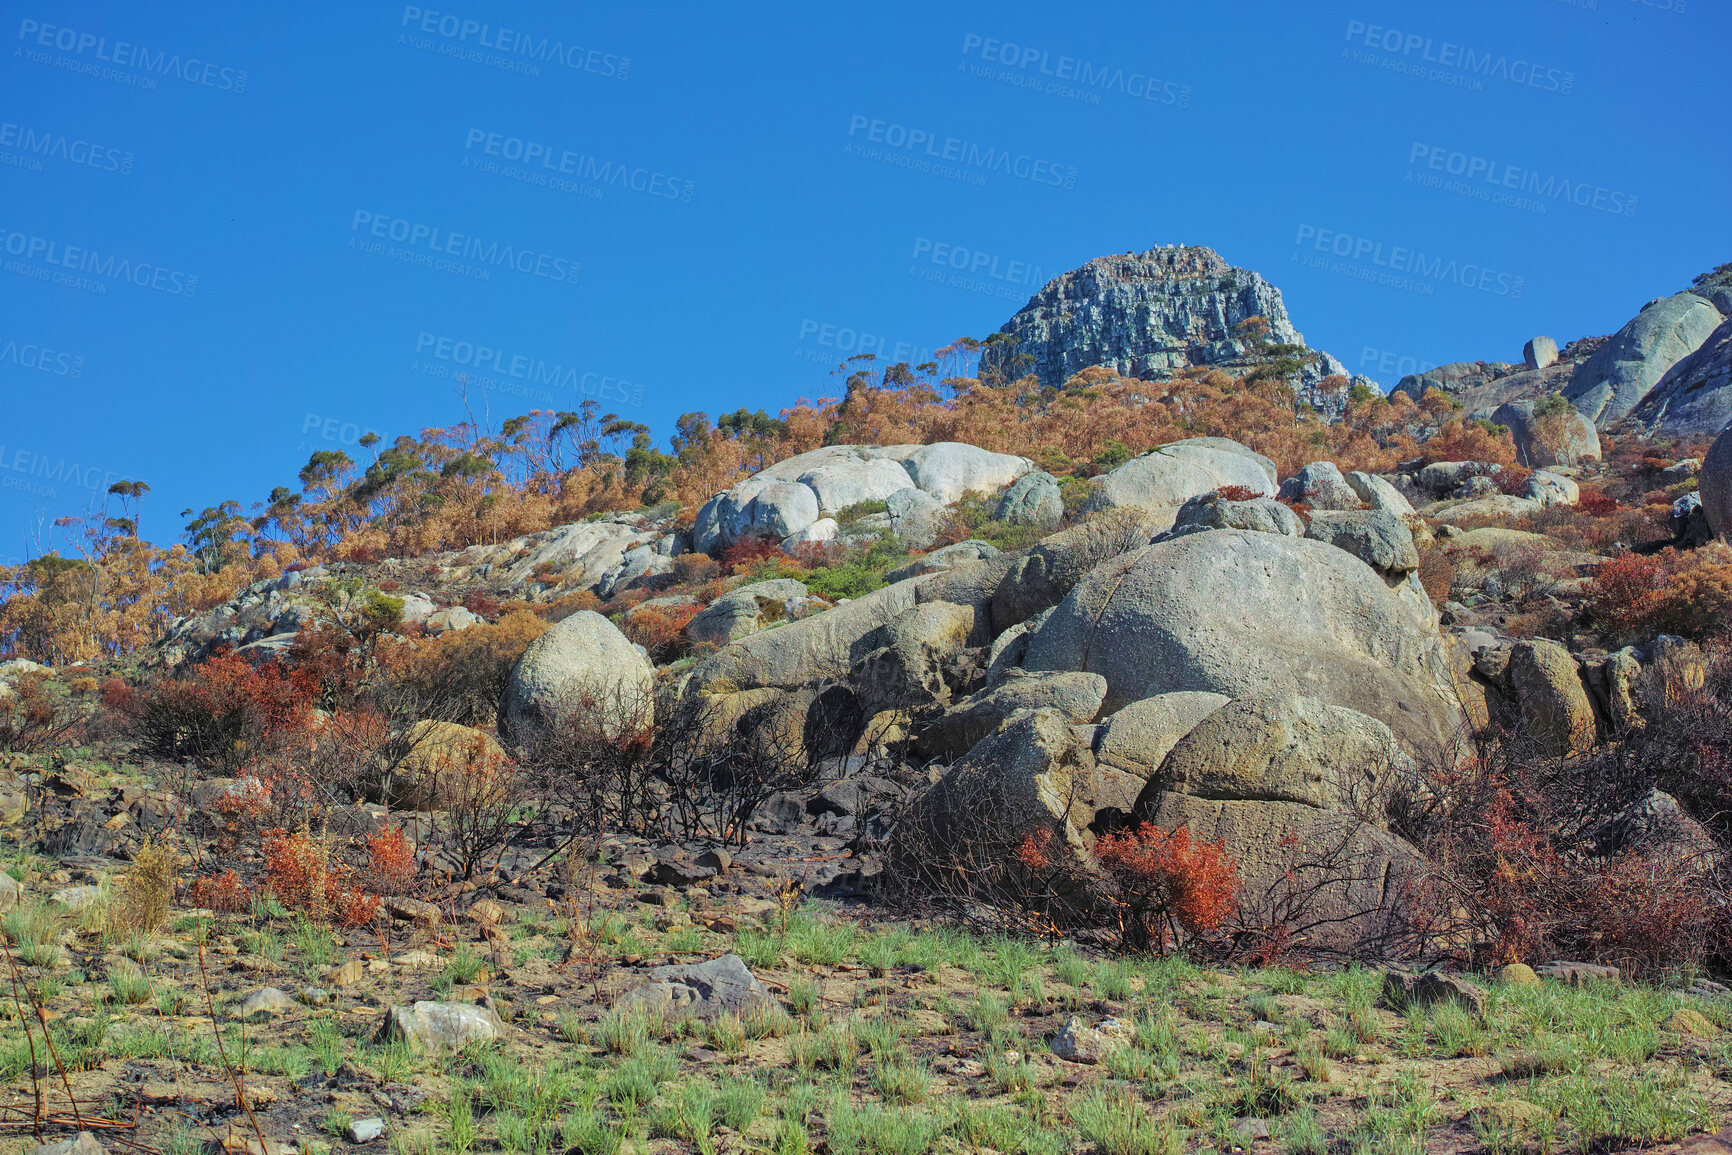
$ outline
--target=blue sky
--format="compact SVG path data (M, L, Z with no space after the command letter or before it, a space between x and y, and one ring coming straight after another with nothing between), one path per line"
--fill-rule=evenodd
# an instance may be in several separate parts
M822 5L298 4L119 4L27 0L0 6L0 562L34 553L45 520L83 510L89 491L124 476L149 482L144 532L161 543L179 534L181 508L260 499L321 448L348 448L365 429L392 436L464 417L452 376L467 371L476 416L576 406L586 395L666 436L679 413L778 406L835 391L830 370L851 351L916 357L958 336L990 334L1047 278L1096 256L1172 243L1205 244L1276 283L1307 340L1387 384L1419 364L1513 358L1535 332L1565 339L1613 330L1647 302L1732 256L1727 137L1732 14L1707 0L1505 0L1439 5L1368 0L1286 3Z

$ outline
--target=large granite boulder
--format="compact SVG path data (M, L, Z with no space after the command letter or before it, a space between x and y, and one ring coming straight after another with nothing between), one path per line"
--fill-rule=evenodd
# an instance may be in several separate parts
M1549 401L1519 400L1504 404L1494 411L1491 420L1510 429L1520 463L1533 468L1577 465L1586 460L1600 460L1602 455L1600 439L1592 421L1573 406L1553 396Z
M738 587L717 598L692 618L685 628L686 634L692 641L722 646L787 618L789 602L807 597L807 590L803 583L793 579L773 579Z
M1732 537L1732 427L1717 436L1704 459L1699 479L1700 500L1711 532L1719 537Z
M1315 540L1234 529L1185 535L1112 558L1080 580L1030 640L1023 664L1029 670L1084 670L1102 674L1109 684L1105 707L1111 713L1138 699L1175 691L1207 691L1234 697L1300 695L1358 710L1384 722L1416 753L1430 754L1451 746L1461 720L1431 602L1405 582L1393 589L1357 557Z
M1732 424L1732 318L1720 324L1699 348L1673 365L1652 389L1635 412L1635 417L1658 434L1676 437L1691 437L1716 434Z
M1605 344L1576 368L1563 394L1601 430L1631 412L1674 364L1696 351L1722 322L1721 314L1709 301L1689 291L1652 301Z
M955 704L926 728L921 737L921 749L938 756L954 755L969 750L1018 710L1049 708L1060 710L1074 724L1087 724L1095 719L1106 693L1106 680L1097 674L1078 672L1030 673L1014 668L1006 670L1001 681L982 689Z
M405 751L386 777L384 799L394 808L423 811L441 810L479 796L505 772L506 754L487 732L454 723L424 719L411 726L404 738Z
M1531 639L1518 642L1510 652L1508 675L1520 707L1525 732L1544 752L1558 756L1583 754L1593 746L1597 728L1593 704L1580 675L1577 661L1561 644L1545 639Z
M635 732L650 721L655 669L643 653L604 616L584 609L556 623L529 645L510 675L499 713L500 735L514 745L530 744L552 727L576 720L614 738Z
M1306 537L1332 545L1357 557L1379 573L1388 582L1399 582L1419 567L1417 548L1408 525L1399 516L1385 510L1360 510L1338 511L1320 510L1313 513L1304 533Z
M915 605L865 636L858 644L849 679L867 717L884 710L917 708L950 701L957 679L948 665L950 659L967 646L975 626L975 612L971 607L936 601Z
M1145 779L1153 775L1176 743L1210 715L1231 701L1223 694L1182 691L1157 695L1130 703L1102 722L1094 747L1096 757L1101 763Z
M1061 492L1056 478L1044 471L1034 470L1015 480L1004 492L995 510L996 520L1018 525L1056 526L1062 518L1064 512Z
M506 1033L505 1025L492 1008L469 1004L418 1001L411 1005L394 1005L388 1009L376 1037L380 1042L405 1044L416 1053L441 1053L459 1050L467 1046L503 1038Z
M1382 510L1401 516L1412 514L1414 510L1408 498L1397 488L1383 477L1360 471L1346 473L1345 480L1362 502L1373 510Z
M944 504L953 503L969 492L992 493L1003 489L1033 468L1029 459L990 451L966 443L943 442L916 447L901 459L915 486Z
M1305 531L1304 523L1292 508L1270 497L1259 497L1246 500L1232 500L1222 497L1219 492L1213 491L1188 500L1176 514L1173 527L1174 532L1196 529L1240 529L1302 537Z
M1129 508L1171 514L1191 498L1227 487L1238 487L1255 496L1274 496L1275 487L1262 458L1241 446L1215 438L1172 442L1121 464L1096 480L1087 502L1088 510Z
M894 536L912 549L927 549L934 544L943 526L947 511L944 503L923 490L910 486L896 492L886 499L886 509Z
M991 613L993 630L996 635L1059 603L1085 575L1106 560L1147 545L1154 535L1168 527L1168 519L1160 514L1125 508L1091 519L1051 535L1012 560L992 598Z
M1379 813L1393 778L1412 774L1412 761L1386 725L1360 712L1303 697L1239 698L1212 711L1179 739L1149 781L1149 791L1172 791L1202 798L1293 802L1324 809Z
M1361 499L1343 476L1339 468L1330 461L1311 462L1281 484L1279 496L1283 501L1301 503L1318 510L1353 510L1361 508Z

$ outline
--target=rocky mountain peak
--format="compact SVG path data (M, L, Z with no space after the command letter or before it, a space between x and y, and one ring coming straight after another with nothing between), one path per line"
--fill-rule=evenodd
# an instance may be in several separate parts
M1074 373L1092 366L1106 366L1123 375L1156 380L1188 367L1206 364L1245 371L1271 360L1270 346L1304 346L1304 339L1291 322L1280 291L1256 272L1231 265L1212 249L1200 246L1172 246L1096 258L1048 282L1002 328L1002 336L988 345L982 357L982 373L996 371L1007 378L1032 373L1047 385L1061 386ZM1346 370L1332 357L1322 354L1300 372L1300 388ZM1242 323L1257 316L1266 324L1260 338L1241 330Z

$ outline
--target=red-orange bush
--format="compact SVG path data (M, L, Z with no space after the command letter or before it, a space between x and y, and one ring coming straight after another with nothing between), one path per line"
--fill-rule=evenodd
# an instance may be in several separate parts
M1224 849L1224 841L1206 843L1192 840L1187 826L1168 831L1146 823L1122 834L1104 836L1095 844L1095 856L1119 890L1125 909L1125 938L1133 948L1164 950L1180 943L1185 935L1195 936L1215 930L1236 910L1237 865Z
M1589 610L1595 622L1614 634L1636 637L1665 633L1700 639L1732 629L1732 560L1717 546L1691 551L1664 550L1655 555L1624 554L1607 560L1596 569L1589 587Z
M379 894L394 895L407 893L418 869L414 848L400 826L390 826L375 831L368 835L368 874L371 888Z
M189 888L188 896L193 905L205 907L217 913L236 913L246 908L250 899L249 893L233 869L229 869L218 875L202 875L194 879Z
M265 887L290 909L303 911L318 918L329 917L346 926L358 926L370 921L379 910L380 902L359 886L354 871L331 858L329 843L304 831L285 836L280 832L267 832L260 841L266 872Z
M1229 485L1217 488L1216 492L1223 501L1245 501L1260 496L1257 492L1247 487L1238 485Z
M659 665L682 658L689 649L689 641L684 632L687 625L702 608L694 604L684 606L643 608L627 615L624 620L624 632L630 640L645 647L652 661Z
M147 752L173 758L188 756L232 772L281 744L286 738L305 727L314 697L308 683L277 666L256 667L237 655L224 652L205 660L184 677L166 678L140 688L125 697L123 707L128 727Z
M1606 517L1616 512L1620 507L1620 503L1600 490L1585 487L1580 489L1577 505L1583 512L1595 517Z

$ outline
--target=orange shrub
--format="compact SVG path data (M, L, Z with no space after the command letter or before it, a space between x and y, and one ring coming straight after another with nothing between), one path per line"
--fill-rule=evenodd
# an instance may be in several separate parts
M1146 823L1120 835L1104 835L1096 844L1094 855L1117 886L1126 909L1125 934L1130 945L1140 949L1154 948L1162 952L1181 941L1183 935L1195 936L1217 929L1236 909L1237 870L1235 861L1225 852L1224 841L1206 843L1193 841L1186 826L1167 831Z
M251 899L248 892L233 869L227 869L221 875L211 876L202 875L194 879L189 888L188 897L194 905L204 907L218 913L235 913L245 909Z
M491 724L512 669L530 644L549 628L546 620L528 610L512 609L493 623L477 625L400 647L385 659L393 677L416 692L424 702L439 702L441 718L471 726Z
M693 605L641 608L625 617L623 631L630 640L645 647L652 661L659 665L676 660L689 652L689 642L684 632L686 626L702 607Z
M303 911L317 918L332 917L345 926L357 926L370 921L380 908L379 900L358 887L352 869L331 860L328 842L303 830L286 836L279 832L267 832L260 840L266 870L265 887L290 909Z
M1424 445L1423 459L1427 462L1452 461L1487 461L1502 465L1514 465L1516 458L1514 443L1507 429L1496 427L1500 432L1494 432L1486 424L1452 419L1444 424Z
M368 876L373 890L380 894L402 894L407 892L417 871L417 864L414 848L399 825L379 829L368 835Z
M1625 554L1607 560L1596 569L1589 586L1589 612L1596 623L1619 636L1640 637L1663 633L1701 639L1732 628L1732 561L1724 550L1706 547L1682 553L1669 549L1652 556Z
M1216 492L1223 501L1243 501L1250 500L1260 495L1248 487L1237 485L1229 485L1218 488Z
M313 696L307 683L276 666L255 667L239 656L224 652L205 660L184 677L160 679L127 695L122 703L127 726L147 752L170 758L190 756L203 763L234 771L281 745L285 739L304 728L311 709Z

